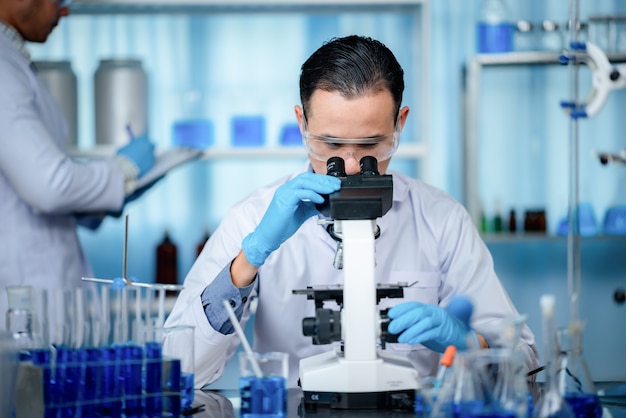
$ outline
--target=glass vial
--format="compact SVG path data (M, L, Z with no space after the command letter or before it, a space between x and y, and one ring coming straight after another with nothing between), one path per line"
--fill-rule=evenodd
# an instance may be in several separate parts
M514 46L516 51L532 51L537 49L535 31L534 24L526 20L518 20L515 27Z
M541 25L542 33L542 49L546 51L559 52L563 50L564 44L563 40L563 36L560 25L556 22L549 20L544 20Z

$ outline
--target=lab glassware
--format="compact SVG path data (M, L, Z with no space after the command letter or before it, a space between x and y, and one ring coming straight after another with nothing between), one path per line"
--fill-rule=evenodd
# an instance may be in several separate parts
M558 383L557 376L559 369L561 368L562 358L557 339L557 329L555 323L555 299L554 295L542 295L540 299L542 318L542 322L544 353L546 361L545 388L538 401L533 408L533 418L575 418L572 410L563 397Z
M529 404L529 399L521 354L517 350L507 349L495 349L475 350L457 353L450 378L444 380L442 385L433 404L431 417L443 417L456 416L477 417L522 418L527 416Z
M12 333L13 337L20 348L25 349L32 348L34 344L33 339L33 328L34 318L32 310L32 286L9 286L6 288L8 299L8 309L6 313L6 329Z
M146 346L151 352L150 357L157 359L161 357L162 361L161 376L161 388L165 409L174 411L178 408L183 411L191 408L194 398L194 327L182 325L170 327L154 328L154 338L147 341ZM160 345L161 353L157 352Z
M18 362L18 347L11 333L7 331L0 331L0 376L2 376L2 383L0 386L0 416L6 417L10 417L13 409L15 384Z
M287 395L286 380L288 376L288 354L279 352L263 353L254 353L240 352L239 357L239 364L240 378L239 383L241 402L241 418L258 418L262 417L273 418L282 418L287 416ZM261 376L258 375L256 364L260 368Z
M564 382L563 387L564 395L565 399L573 411L576 417L594 417L598 418L602 416L602 410L597 391L583 355L582 338L583 328L582 321L572 323L569 327L558 330L558 340L561 353L564 353L565 359L565 367L559 371L559 380Z

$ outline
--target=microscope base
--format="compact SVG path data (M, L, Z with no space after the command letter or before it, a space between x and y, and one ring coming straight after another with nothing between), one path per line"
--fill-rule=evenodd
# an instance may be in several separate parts
M361 393L316 392L310 392L304 391L301 405L307 411L315 411L319 409L364 409L381 410L414 411L415 390L402 390L400 391Z
M409 362L400 358L379 358L362 361L347 360L339 353L331 351L300 360L300 381L304 397L303 402L305 409L309 409L318 407L336 409L366 409L413 410L415 394L418 387L417 372Z

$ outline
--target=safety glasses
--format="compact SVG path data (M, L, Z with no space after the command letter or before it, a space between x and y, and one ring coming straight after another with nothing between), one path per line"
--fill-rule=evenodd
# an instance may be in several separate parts
M69 7L72 2L72 0L51 0L57 4L57 8L60 9L65 7Z
M349 154L359 160L365 156L374 156L379 162L389 159L395 152L399 144L400 133L399 128L399 119L396 123L394 132L380 136L364 138L339 138L313 134L308 131L307 126L306 119L304 116L303 121L304 134L303 132L303 141L305 148L310 156L317 160L325 162L330 158L335 156L344 157Z

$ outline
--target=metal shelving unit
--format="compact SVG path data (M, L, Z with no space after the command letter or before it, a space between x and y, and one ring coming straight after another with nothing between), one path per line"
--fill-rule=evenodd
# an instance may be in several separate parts
M416 161L422 179L428 181L429 165L429 108L429 85L430 17L427 0L252 0L74 0L71 7L72 14L85 15L120 14L145 14L174 13L178 14L207 13L225 13L229 14L246 13L354 13L398 12L414 16L415 28L407 36L407 45L414 50L414 61L410 64L418 70L419 80L406 80L407 86L411 89L416 102L412 106L416 116L415 127L412 131L405 130L398 150L394 158L401 159L412 159ZM301 147L268 145L254 148L218 147L208 149L203 155L206 160L265 158L304 158L305 154ZM95 158L111 155L115 151L109 146L97 146L90 149L74 149L71 153L74 157Z
M476 225L480 225L481 207L479 196L478 171L478 158L480 143L481 128L479 124L481 107L480 100L480 83L482 72L486 67L513 66L561 65L559 58L560 54L553 52L531 52L514 52L499 54L481 54L471 57L467 63L464 76L463 131L463 159L465 175L463 179L463 196L465 205ZM611 62L626 62L626 54L610 54L608 57Z

